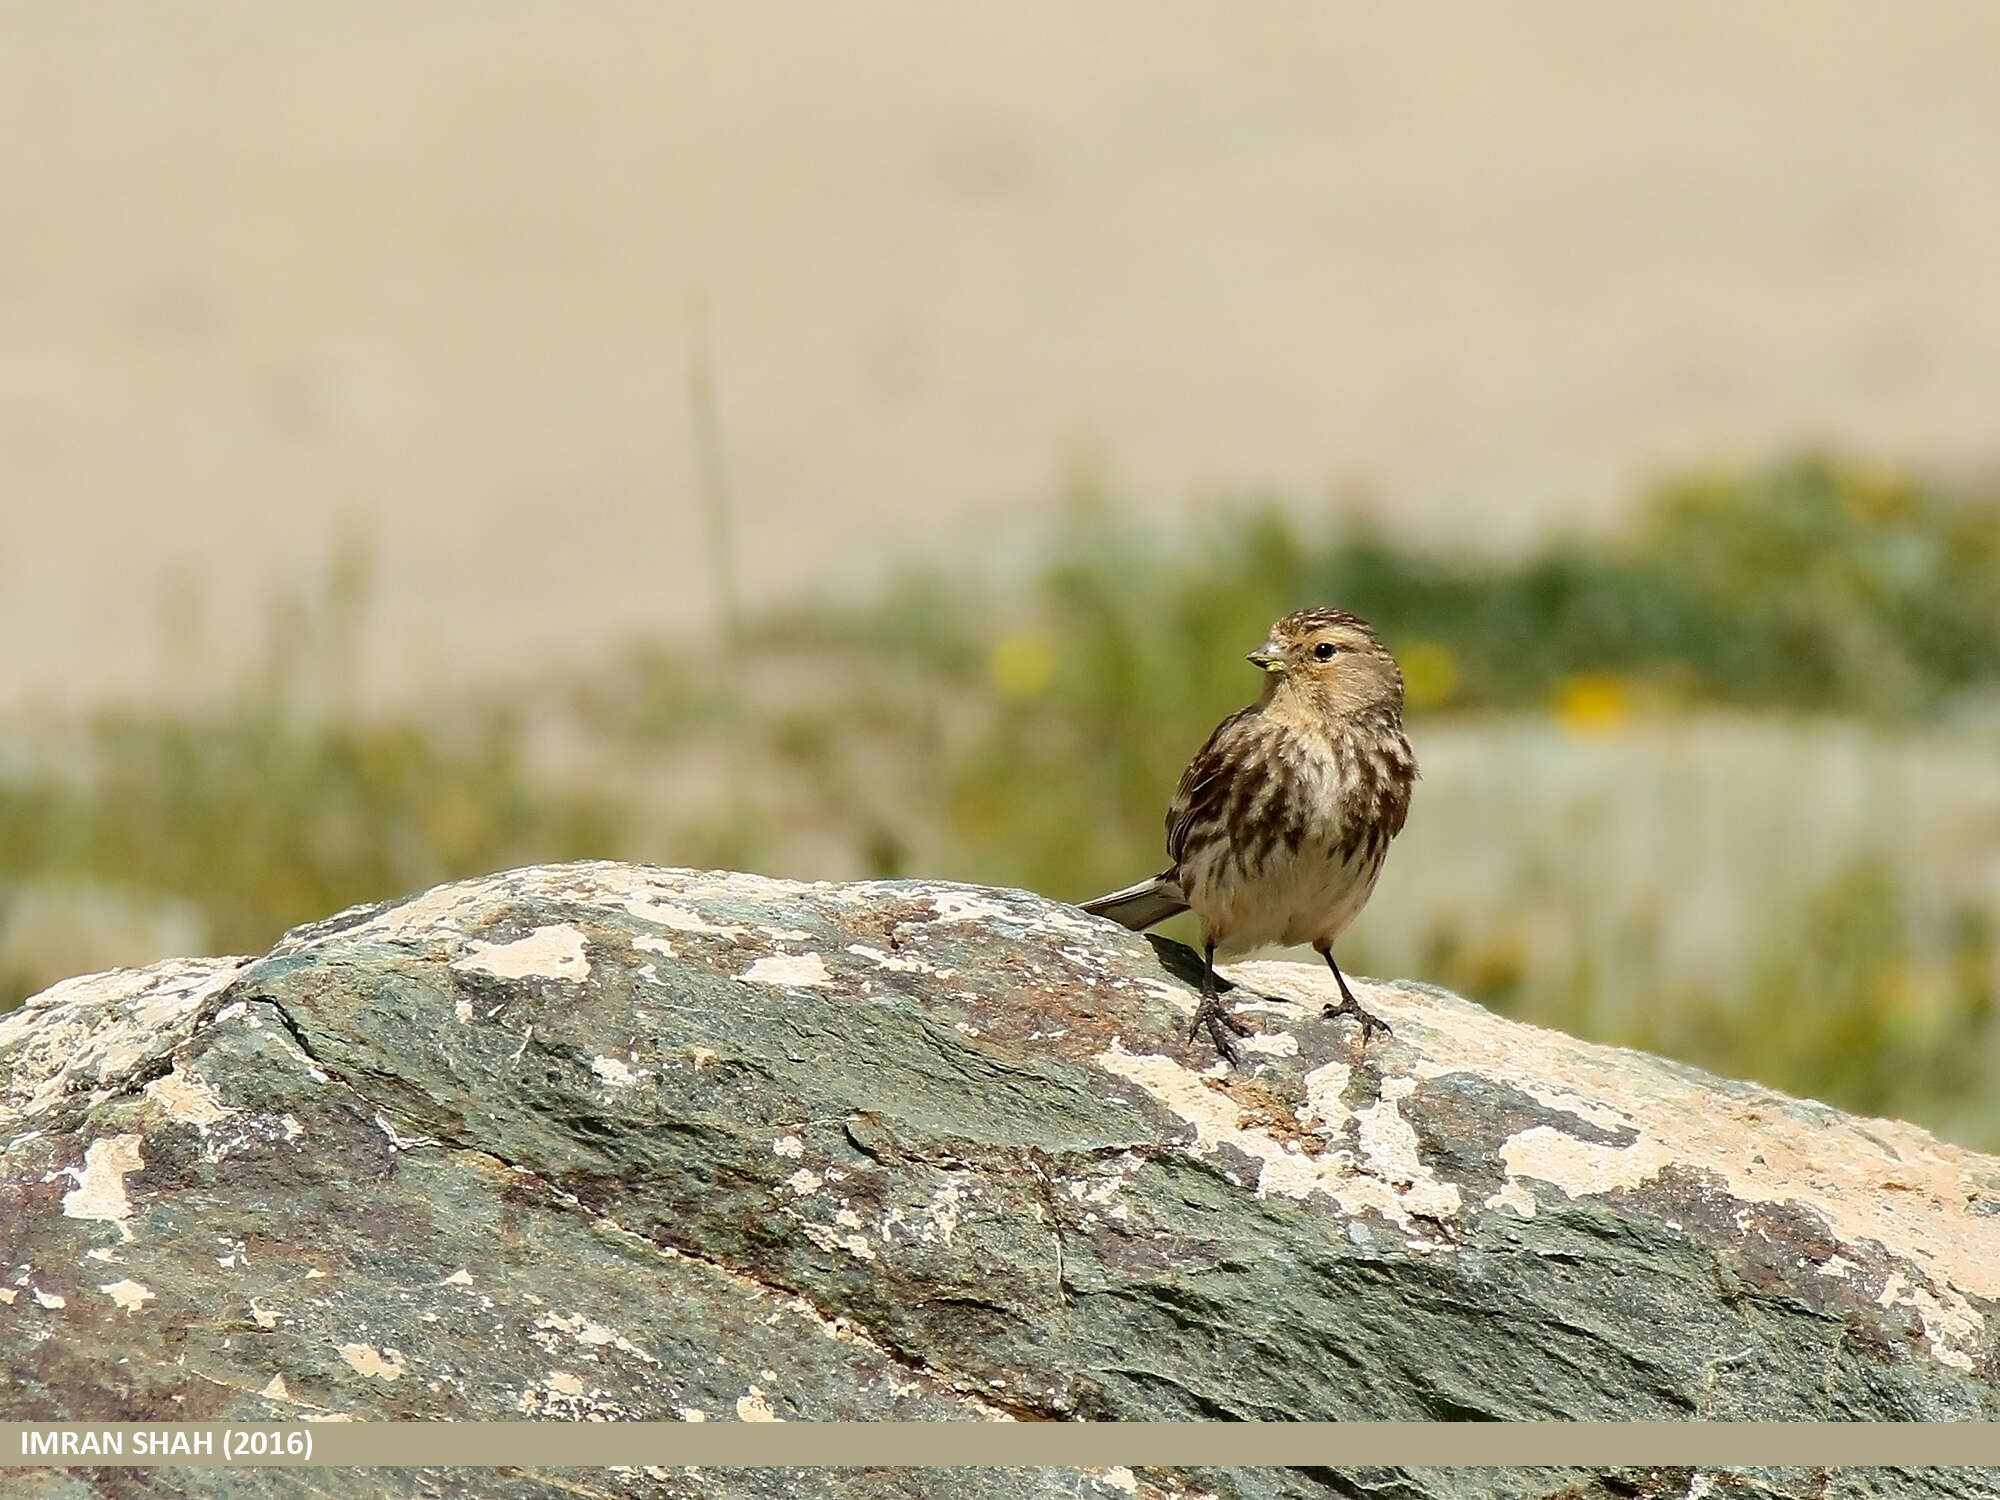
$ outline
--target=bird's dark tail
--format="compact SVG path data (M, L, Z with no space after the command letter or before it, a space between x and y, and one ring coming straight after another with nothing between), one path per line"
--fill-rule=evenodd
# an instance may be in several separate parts
M1189 905L1177 883L1169 872L1081 904L1082 910L1108 918L1133 931L1141 931L1189 909Z

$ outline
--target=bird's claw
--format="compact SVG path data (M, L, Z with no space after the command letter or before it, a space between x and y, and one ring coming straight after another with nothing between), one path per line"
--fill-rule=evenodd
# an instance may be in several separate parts
M1188 1041L1198 1041L1205 1033L1222 1057L1233 1066L1239 1062L1236 1050L1229 1040L1229 1035L1246 1036L1253 1034L1253 1029L1230 1014L1218 997L1204 996L1199 1004L1187 1034Z
M1361 1025L1363 1046L1377 1033L1387 1036L1393 1036L1393 1030L1387 1023L1364 1009L1350 997L1337 1004L1329 1002L1323 1007L1322 1016L1326 1019L1334 1019L1346 1015L1354 1017Z

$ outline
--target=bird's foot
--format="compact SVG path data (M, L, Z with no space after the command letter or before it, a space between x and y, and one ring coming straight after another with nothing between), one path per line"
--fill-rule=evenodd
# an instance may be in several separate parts
M1219 996L1206 995L1201 998L1187 1035L1189 1041L1196 1041L1206 1034L1224 1059L1234 1066L1240 1061L1229 1038L1230 1033L1240 1036L1252 1035L1252 1029L1229 1013Z
M1344 1015L1353 1016L1361 1025L1363 1046L1377 1033L1387 1036L1393 1036L1392 1028L1384 1021L1362 1008L1349 994L1339 1004L1327 1002L1322 1011L1323 1018L1334 1019Z

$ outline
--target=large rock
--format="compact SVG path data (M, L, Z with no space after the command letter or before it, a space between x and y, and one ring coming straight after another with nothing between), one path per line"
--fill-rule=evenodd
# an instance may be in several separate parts
M349 912L290 934L267 958L188 961L67 981L0 1022L0 1414L7 1418L905 1419L2000 1418L1994 1314L2000 1291L2000 1164L1923 1134L1514 1023L1422 985L1364 983L1361 996L1395 1031L1363 1048L1353 1022L1320 1019L1331 981L1318 967L1253 963L1232 969L1240 1012L1259 1027L1235 1072L1180 1035L1193 1006L1186 953L1028 894L911 881L836 886L597 864L518 871ZM1427 1470L1140 1472L1145 1494L1337 1495L1991 1493L1995 1476L1961 1472L1715 1476ZM625 1476L635 1494L921 1493L911 1475L742 1471ZM279 1493L281 1471L126 1471L118 1483L159 1492ZM1023 1470L960 1473L954 1493L1078 1494L1079 1475ZM560 1474L487 1475L483 1494L559 1494ZM369 1494L365 1476L318 1472L331 1493Z

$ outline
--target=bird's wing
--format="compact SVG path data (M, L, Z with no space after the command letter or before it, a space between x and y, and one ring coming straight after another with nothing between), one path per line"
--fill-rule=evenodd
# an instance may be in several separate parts
M1230 790L1231 743L1242 728L1259 714L1259 706L1251 705L1222 720L1187 766L1166 815L1167 847L1170 860L1177 869L1183 857L1190 832L1198 823L1220 818Z
M1344 750L1346 775L1351 787L1343 805L1345 830L1335 847L1344 858L1360 853L1377 862L1385 855L1389 843L1404 827L1418 769L1408 741L1397 723L1371 724L1365 737L1370 743L1362 748L1348 747Z

